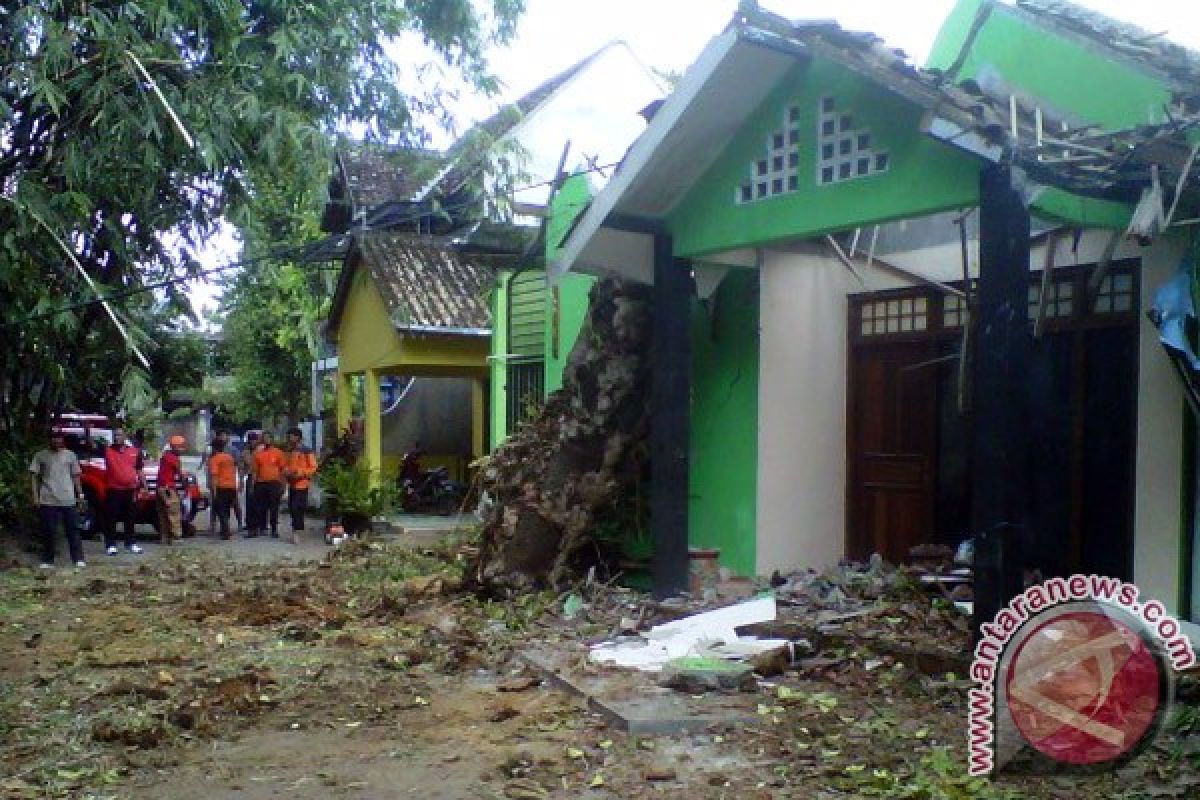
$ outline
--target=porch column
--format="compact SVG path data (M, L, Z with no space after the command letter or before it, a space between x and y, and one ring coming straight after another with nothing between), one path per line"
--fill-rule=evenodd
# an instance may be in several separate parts
M650 517L654 540L653 573L654 593L659 597L668 597L688 589L688 534L691 354L690 349L689 318L692 283L689 263L673 258L672 238L663 231L654 234L654 274L651 361L650 443L652 472L650 492Z
M383 376L377 369L367 369L364 376L364 458L375 482L379 481L382 464L382 412L380 382Z
M348 427L352 416L353 400L352 384L353 376L340 370L336 374L335 380L336 394L335 398L336 410L337 435L341 436Z
M485 389L483 379L473 378L471 384L471 403L472 417L471 428L472 444L471 448L472 460L482 457L485 453L485 415L486 411L485 404Z
M972 470L971 481L972 527L975 537L975 584L974 623L976 631L1022 590L1022 544L1030 540L1028 525L1029 494L1026 473L1029 445L1026 420L1028 357L1031 340L1028 311L1030 217L1028 210L1013 183L1012 167L1000 164L985 167L980 174L980 271L976 303L973 309Z

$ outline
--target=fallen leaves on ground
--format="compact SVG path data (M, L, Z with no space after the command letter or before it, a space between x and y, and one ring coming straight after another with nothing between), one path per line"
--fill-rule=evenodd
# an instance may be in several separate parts
M0 798L114 797L145 780L168 784L187 761L211 746L266 732L337 735L337 768L224 775L232 791L247 781L279 780L291 795L379 786L355 766L372 756L470 781L460 796L522 798L637 797L1002 798L1189 796L1199 761L1200 713L1177 714L1173 733L1116 780L1109 774L1065 783L1051 775L993 784L964 775L965 696L957 676L927 675L901 651L878 643L923 645L932 639L961 643L961 627L944 607L924 608L920 594L891 588L868 599L885 610L841 621L842 636L825 636L819 651L758 685L751 707L759 710L754 724L656 738L624 735L581 703L545 685L513 656L534 643L564 648L662 620L663 611L641 595L604 586L581 587L568 620L562 595L532 593L497 602L462 591L468 548L452 544L428 548L354 540L317 563L240 563L206 551L181 550L131 567L45 574L15 568L0 575ZM794 607L786 616L810 623L821 607ZM853 598L853 580L821 590ZM297 757L283 744L277 758Z

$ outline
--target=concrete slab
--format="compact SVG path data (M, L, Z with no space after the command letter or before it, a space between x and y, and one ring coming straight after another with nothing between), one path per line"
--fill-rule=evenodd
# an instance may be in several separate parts
M691 696L658 686L647 675L630 670L582 670L571 665L586 657L586 651L569 652L537 650L521 653L521 659L551 686L585 700L591 710L605 718L611 726L635 735L667 735L756 723L757 695L712 693L701 696Z
M387 529L378 531L391 535L408 536L431 540L443 540L450 537L462 535L479 524L479 519L473 514L452 515L448 516L411 514L396 514L376 523L377 529Z

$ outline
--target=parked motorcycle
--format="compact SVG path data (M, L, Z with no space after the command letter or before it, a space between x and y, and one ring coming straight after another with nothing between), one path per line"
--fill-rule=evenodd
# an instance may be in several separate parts
M450 479L448 468L440 467L430 470L423 470L420 466L421 451L417 450L405 454L400 475L401 501L402 508L408 513L433 513L443 515L449 515L459 510L467 492L463 485Z

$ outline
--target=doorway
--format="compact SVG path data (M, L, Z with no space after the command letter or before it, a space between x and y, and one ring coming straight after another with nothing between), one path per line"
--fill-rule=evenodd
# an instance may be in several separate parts
M1028 382L1030 435L1028 524L1033 533L1034 558L1055 572L1080 570L1129 579L1132 565L1137 363L1137 263L1112 264L1092 290L1093 267L1058 268L1049 282L1041 337L1031 339ZM961 297L922 287L851 296L849 317L847 551L851 558L864 559L877 551L892 563L905 562L912 546L925 543L953 545L970 536L970 412L958 360L967 310ZM1029 297L1030 319L1037 316L1042 276L1031 272Z

